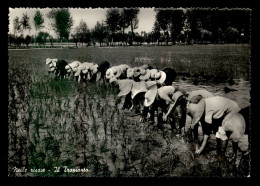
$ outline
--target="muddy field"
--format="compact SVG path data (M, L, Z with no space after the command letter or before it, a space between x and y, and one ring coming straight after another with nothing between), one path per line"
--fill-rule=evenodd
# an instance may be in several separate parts
M174 86L179 86L188 92L203 88L216 94L233 99L243 108L250 105L250 75L249 71L250 61L250 45L196 45L192 46L150 47L116 48L59 49L9 50L9 172L9 176L30 176L91 177L95 176L108 177L219 177L244 177L249 175L250 170L249 157L242 157L240 153L237 160L232 160L228 157L232 150L231 142L228 147L227 157L216 155L215 135L211 135L210 140L204 152L199 156L194 156L194 146L189 134L190 117L187 118L186 126L181 135L176 135L166 122L161 130L155 124L139 123L140 116L129 116L128 112L121 111L122 104L117 107L113 106L117 93L117 89L108 84L80 83L70 80L58 80L48 75L45 63L45 58L61 58L70 61L74 60L85 61L96 61L106 60L110 62L112 66L125 63L131 66L138 66L144 63L148 63L159 68L172 67L176 69L178 76ZM85 168L89 171L82 173L67 173L65 168ZM12 171L13 167L27 167L28 171L24 173L16 173ZM227 83L228 78L234 78L234 86ZM45 169L45 172L32 172L34 169ZM203 79L202 74L206 76L213 76L210 80ZM234 91L225 92L225 87Z

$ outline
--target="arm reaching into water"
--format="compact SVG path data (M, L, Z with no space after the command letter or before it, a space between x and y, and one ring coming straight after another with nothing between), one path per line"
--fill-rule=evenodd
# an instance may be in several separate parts
M168 116L171 112L174 106L174 103L170 104L168 111L163 117L163 121L166 121Z
M198 150L196 146L196 149L195 154L198 154L199 155L204 149L207 143L209 136L210 135L204 134L203 139L203 141L201 146Z

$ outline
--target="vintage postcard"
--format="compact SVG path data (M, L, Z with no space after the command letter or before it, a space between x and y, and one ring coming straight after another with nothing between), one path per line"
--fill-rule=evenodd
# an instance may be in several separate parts
M8 177L15 177L142 177L198 178L211 177L234 178L249 178L251 174L251 75L251 8L143 8L139 7L125 8L62 8L9 8L8 56L9 60L8 79L9 102L8 107Z

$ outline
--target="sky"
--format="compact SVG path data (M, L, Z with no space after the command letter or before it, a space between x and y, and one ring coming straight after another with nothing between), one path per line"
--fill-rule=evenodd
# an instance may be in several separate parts
M98 8L92 9L88 8L84 9L70 8L71 15L74 22L71 32L73 32L74 28L79 25L80 20L82 19L86 22L89 29L93 29L97 22L97 21L102 22L100 21L105 21L106 17L106 13L107 9L103 8ZM35 8L9 8L9 33L14 33L13 28L13 19L17 16L18 16L20 20L23 14L24 13L28 13L27 14L30 18L30 23L32 28L30 32L28 31L24 32L24 35L34 35L36 31L33 25L33 17L37 9ZM154 8L140 8L140 11L138 15L139 20L139 24L138 29L135 30L135 32L141 33L141 31L149 32L153 30L152 29L155 19L155 15ZM45 8L43 9L39 9L44 16L44 26L45 26L42 30L42 31L49 32L51 35L56 36L54 32L51 28L49 19L46 16L51 9L49 8Z

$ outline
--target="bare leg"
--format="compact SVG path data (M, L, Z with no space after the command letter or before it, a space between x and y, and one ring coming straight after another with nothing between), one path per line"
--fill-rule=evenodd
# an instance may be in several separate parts
M199 124L196 124L194 127L193 131L194 137L194 141L198 141L198 132Z
M216 137L217 145L217 154L220 155L221 153L221 139L217 138Z
M130 93L125 96L125 100L123 105L123 109L128 109L132 106L131 97L131 93Z
M120 103L121 99L120 97L117 97L115 101L115 106L116 106Z
M145 122L147 120L147 116L149 109L149 107L144 107L142 112L140 120L141 122Z
M225 140L224 152L225 154L228 144L228 140Z
M195 150L196 152L199 148L199 143L198 134L198 130L199 124L196 124L194 127L193 132L192 130L193 135L193 139L195 143Z
M232 141L233 152L235 156L237 155L238 145L238 144L239 143L235 142Z
M235 159L236 159L238 147L238 143L236 142L234 142L232 141L233 154L231 158L228 160L231 161Z

